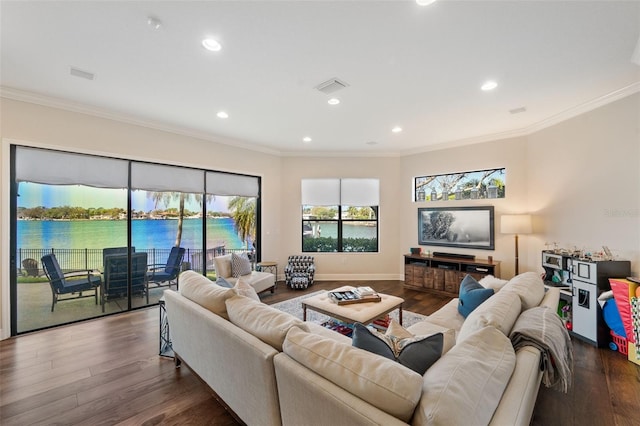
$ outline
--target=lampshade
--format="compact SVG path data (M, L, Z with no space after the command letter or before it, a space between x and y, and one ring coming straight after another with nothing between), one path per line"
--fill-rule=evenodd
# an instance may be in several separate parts
M517 215L501 215L501 233L508 234L528 234L532 233L532 224L531 215L527 214L521 214Z

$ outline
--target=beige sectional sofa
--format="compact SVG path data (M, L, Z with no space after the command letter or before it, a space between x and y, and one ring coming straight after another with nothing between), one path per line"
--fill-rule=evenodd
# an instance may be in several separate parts
M312 323L305 322L249 298L237 295L235 290L221 288L195 273L181 275L180 293L170 290L164 292L175 355L204 380L242 421L250 425L388 425L467 424L523 425L529 423L541 381L540 352L532 347L524 347L516 353L507 336L522 310L537 306L557 307L559 294L556 288L545 292L541 279L532 273L518 275L464 319L458 312L456 298L427 319L408 328L413 335L427 335L442 331L445 336L445 347L452 346L422 376L394 361L352 346L351 339Z

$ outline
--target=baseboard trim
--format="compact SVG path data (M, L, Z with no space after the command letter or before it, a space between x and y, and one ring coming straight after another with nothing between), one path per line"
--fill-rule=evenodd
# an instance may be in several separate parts
M314 275L314 281L376 281L393 280L402 281L404 278L404 276L400 274L318 274Z

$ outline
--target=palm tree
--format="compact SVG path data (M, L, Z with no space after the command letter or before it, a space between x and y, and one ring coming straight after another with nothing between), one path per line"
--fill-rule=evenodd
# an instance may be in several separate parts
M170 204L172 200L179 200L178 215L178 227L174 246L179 247L181 243L184 215L185 200L187 203L193 197L197 203L201 203L203 198L201 194L197 194L177 192L149 192L147 196L153 200L155 204L155 209L161 201L166 207ZM214 195L206 195L206 200L207 202L213 199Z
M256 231L256 203L254 198L242 197L234 197L228 202L228 207L234 220L236 231L241 239L246 242L248 251L249 249L249 242L248 237L250 237L252 241L255 241Z

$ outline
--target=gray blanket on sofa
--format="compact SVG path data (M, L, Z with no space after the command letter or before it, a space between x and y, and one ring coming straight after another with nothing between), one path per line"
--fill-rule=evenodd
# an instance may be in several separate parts
M573 355L572 346L569 335L562 321L555 311L546 307L535 307L522 312L509 335L516 353L520 347L531 346L538 348L542 354L543 382L545 386L560 390L566 393L571 385L573 364Z

